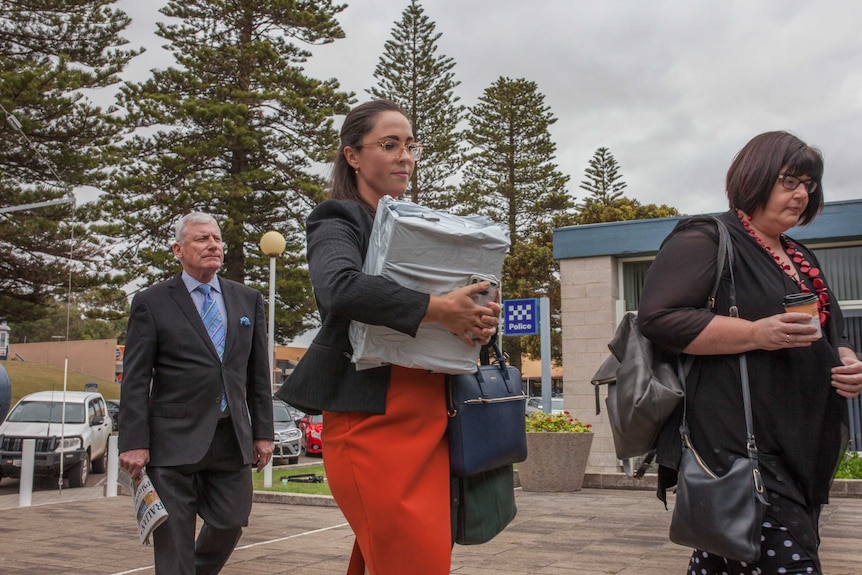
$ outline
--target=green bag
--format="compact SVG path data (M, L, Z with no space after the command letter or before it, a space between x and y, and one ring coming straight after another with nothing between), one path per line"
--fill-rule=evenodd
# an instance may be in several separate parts
M468 477L451 476L451 522L453 542L462 545L480 544L489 541L504 529L516 515L517 511L514 494L514 484L513 465L507 465Z

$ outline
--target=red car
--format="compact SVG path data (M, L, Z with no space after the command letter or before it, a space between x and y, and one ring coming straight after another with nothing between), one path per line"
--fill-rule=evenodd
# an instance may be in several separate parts
M322 455L322 437L323 417L321 413L317 415L305 415L299 421L299 428L303 431L302 446L306 455L314 454L318 454Z

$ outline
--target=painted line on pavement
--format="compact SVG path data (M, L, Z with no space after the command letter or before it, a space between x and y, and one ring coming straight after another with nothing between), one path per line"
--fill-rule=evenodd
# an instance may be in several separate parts
M236 547L234 551L247 549L262 545L266 545L315 534L323 532L348 526L348 523L343 523L332 526L304 532L280 538L250 544ZM114 573L110 575L126 575L152 569L154 565L150 565L143 567Z
M239 550L248 549L253 547L275 543L309 535L311 535L323 532L348 526L348 523L343 523L332 526L318 529L297 534L276 539L254 543L238 547L234 550Z

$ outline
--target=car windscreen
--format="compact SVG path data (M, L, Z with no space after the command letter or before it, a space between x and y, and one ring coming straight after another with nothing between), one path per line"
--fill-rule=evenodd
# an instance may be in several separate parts
M6 421L13 422L62 423L62 403L42 401L26 401L18 404L7 417ZM84 405L79 403L65 403L65 423L72 424L85 423L85 416Z
M285 405L281 404L273 403L273 416L274 422L293 422L293 418L291 416L289 411Z

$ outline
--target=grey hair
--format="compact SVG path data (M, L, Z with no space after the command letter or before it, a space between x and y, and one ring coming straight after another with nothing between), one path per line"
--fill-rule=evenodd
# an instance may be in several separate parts
M175 224L175 242L181 244L184 237L187 225L191 223L214 223L219 230L220 231L219 225L215 218L209 214L201 212L192 212L185 215Z

